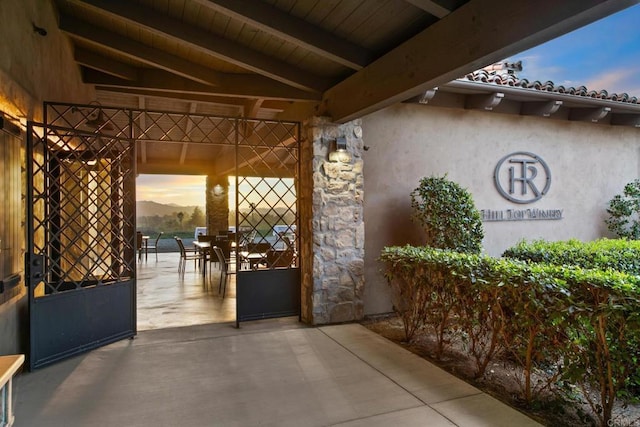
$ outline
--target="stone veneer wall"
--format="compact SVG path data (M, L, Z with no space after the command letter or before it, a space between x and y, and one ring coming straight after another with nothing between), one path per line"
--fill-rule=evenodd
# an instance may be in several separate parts
M302 287L302 305L303 321L314 324L336 323L360 320L363 316L364 266L363 169L363 147L361 121L357 120L344 124L335 124L322 117L314 117L303 125L306 137L303 141L301 188L303 193L300 198L301 217L307 220L302 223L303 240ZM329 141L341 136L346 136L348 150L352 158L350 163L332 163L328 161Z
M206 224L209 235L217 235L219 230L227 230L229 225L228 216L229 216L228 199L228 180L227 176L219 177L220 176L208 175L206 181ZM223 190L221 194L217 195L214 192L214 185L220 185Z

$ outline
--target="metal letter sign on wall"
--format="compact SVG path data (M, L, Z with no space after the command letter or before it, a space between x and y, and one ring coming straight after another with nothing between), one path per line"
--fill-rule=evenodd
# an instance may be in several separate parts
M551 173L549 167L542 158L532 153L526 152L514 152L502 158L497 164L494 173L494 182L497 189L502 196L515 203L524 204L535 202L548 193L551 183Z

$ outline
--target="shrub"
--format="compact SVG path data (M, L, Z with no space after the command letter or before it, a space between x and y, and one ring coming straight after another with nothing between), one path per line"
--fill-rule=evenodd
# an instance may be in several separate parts
M452 249L460 252L479 253L482 248L482 240L484 236L480 213L476 208L469 192L456 183L449 180L444 177L427 177L421 179L419 185L411 194L411 203L413 210L413 219L421 225L427 234L427 245L437 248L446 249Z
M618 194L609 202L609 206L607 210L609 217L605 221L609 230L620 237L636 240L640 239L640 180L636 179L630 183L626 184L622 195Z
M400 297L411 315L403 317L403 321L420 312L414 333L422 326L433 327L439 335L439 345L447 344L442 337L459 333L468 339L467 351L476 363L476 375L481 376L490 361L501 352L508 354L522 366L523 398L530 403L535 392L548 387L558 378L580 386L586 399L602 425L607 425L612 418L612 409L616 400L633 398L629 392L640 387L640 277L612 270L596 270L567 265L563 266L494 258L426 247L418 248L408 246L383 248L381 260L387 263L386 275L392 285L399 281L404 283ZM550 374L546 383L533 384L531 374L537 367ZM444 319L457 318L456 326ZM419 292L420 298L411 297Z
M640 275L640 241L631 241L624 239L602 239L584 243L573 239L568 241L550 242L539 240L530 242L522 241L504 252L502 256L510 258L533 262L541 262L559 265L574 265L589 269L598 269L602 270L611 269L634 275Z

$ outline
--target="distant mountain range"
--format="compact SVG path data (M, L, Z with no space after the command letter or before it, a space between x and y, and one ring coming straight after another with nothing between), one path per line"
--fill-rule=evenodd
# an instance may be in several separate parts
M185 212L185 218L189 218L197 206L181 206L174 204L163 204L151 201L136 201L137 217L152 216L157 215L161 217L167 215L171 215L180 212ZM199 206L202 211L204 212L204 206Z

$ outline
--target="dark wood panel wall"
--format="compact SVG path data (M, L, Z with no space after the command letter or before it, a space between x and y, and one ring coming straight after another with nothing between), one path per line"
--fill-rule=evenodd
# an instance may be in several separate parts
M5 283L4 292L0 293L0 305L24 291L24 256L25 236L23 219L24 215L24 209L22 197L23 183L21 176L22 171L21 138L0 129L0 279ZM15 275L20 275L21 279L18 285L13 285L11 278Z

